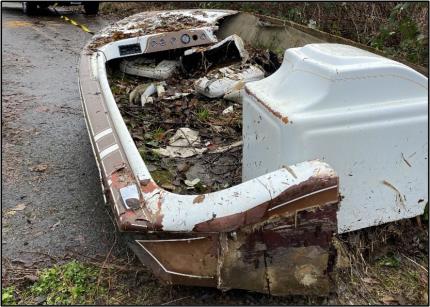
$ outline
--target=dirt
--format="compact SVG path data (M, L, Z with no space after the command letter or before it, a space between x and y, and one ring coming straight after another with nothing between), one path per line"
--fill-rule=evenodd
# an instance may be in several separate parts
M121 113L139 151L156 183L167 190L181 194L207 193L216 191L241 183L241 173L242 145L237 145L242 139L242 104L221 98L208 98L195 92L194 87L195 81L222 67L227 67L233 64L237 68L243 67L252 63L261 66L267 77L279 67L281 60L275 54L248 46L250 55L248 63L233 62L228 60L212 65L207 63L195 66L186 70L180 70L164 82L166 91L162 97L153 96L155 101L145 104L143 108L139 103L131 103L128 96L138 85L156 83L157 80L132 76L121 72L119 62L110 65L109 78L111 88ZM199 132L200 142L199 149L204 148L206 152L188 158L160 156L155 150L169 145L169 140L178 130L183 127L192 129ZM177 93L188 93L189 95L172 100L164 97L171 97ZM178 59L179 53L175 55L168 53L169 59ZM233 144L232 148L217 153L222 148ZM190 186L187 182L199 179L197 184ZM222 114L227 108L233 108L233 112Z

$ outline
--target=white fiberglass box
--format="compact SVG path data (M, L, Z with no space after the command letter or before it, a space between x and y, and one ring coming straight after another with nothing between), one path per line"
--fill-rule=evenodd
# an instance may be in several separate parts
M243 134L244 141L243 154L243 179L247 180L288 165L311 159L319 159L330 164L340 176L340 192L343 197L338 214L338 229L341 233L422 214L428 199L428 79L405 65L351 46L335 44L311 44L303 47L286 50L282 66L268 78L247 84L243 102L244 113Z

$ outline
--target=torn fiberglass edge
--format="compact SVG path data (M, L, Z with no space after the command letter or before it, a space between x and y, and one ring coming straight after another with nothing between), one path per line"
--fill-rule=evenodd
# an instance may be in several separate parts
M347 46L333 45L315 45L287 50L282 66L276 71L276 58L271 52L254 63L243 63L254 59L252 50L271 45L270 37L275 37L284 48L301 46L308 43L320 43L321 39L286 25L265 29L254 15L220 10L187 10L183 11L148 12L133 15L97 34L82 54L79 75L84 112L90 137L103 182L113 207L119 228L127 234L131 247L145 264L149 265L160 279L168 283L217 287L221 289L240 288L278 295L297 294L326 295L334 288L330 277L336 253L331 240L341 225L350 224L352 230L402 218L407 215L419 214L427 198L424 186L426 180L416 170L426 163L426 144L420 142L427 117L413 115L426 109L421 90L426 79L402 65ZM242 136L214 149L207 139L208 131L191 129L195 118L201 121L207 116L201 109L195 116L182 107L203 105L209 107L208 115L234 116L242 104L243 108L243 183L207 191L197 189L200 178L181 178L188 188L184 194L171 193L176 187L159 184L151 174L151 156L145 151L145 163L136 145L141 138L145 145L168 156L180 153L178 159L193 159L220 150L223 154L242 145ZM407 197L402 198L404 210L393 203L384 203L379 221L367 219L364 224L355 222L362 217L353 213L361 206L350 198L338 208L340 188L344 195L351 189L367 196L370 188L361 182L367 171L362 165L375 167L375 162L369 161L361 148L373 146L377 152L381 131L376 129L378 120L387 121L382 114L388 114L405 132L399 136L412 136L411 150L416 149L416 167L402 171L418 187L412 196L395 176L398 169L395 150L385 164L378 160L380 174L389 176ZM169 123L177 129L156 132L163 136L145 144L145 139L152 136L129 131L130 123L124 111L139 110L139 116L159 116L160 121L176 109L180 120L194 119L188 123ZM134 56L135 60L125 60L118 66L127 74L134 73L144 66L145 79L133 79L138 87L125 90L125 103L118 98L124 84L108 82L107 72L117 60ZM339 152L340 144L334 141L338 138L347 145L349 128L340 119L348 112L374 143L370 144L364 139L354 148L356 156ZM361 89L360 94L378 108L389 108L369 117L358 104L348 98L356 87ZM374 82L381 89L387 84L400 87L406 104L399 103L384 91L374 92L374 96L362 95ZM163 61L177 62L161 82L157 76L157 66ZM177 78L184 87L172 92L172 78ZM349 162L361 165L348 177ZM417 195L422 199L416 208L409 205ZM323 119L335 118L336 130ZM315 158L319 158L335 166L340 178L331 167ZM395 216L385 213L394 208L401 211ZM374 185L374 192L387 193L380 186ZM342 160L343 155L354 157L354 161ZM222 125L213 125L215 132L226 126ZM321 119L313 126L315 114ZM288 88L288 104L283 99ZM224 83L229 88L218 92ZM367 215L372 209L368 200ZM244 73L252 67L253 74ZM322 137L318 142L312 135ZM201 176L205 172L193 170ZM159 110L150 115L148 110ZM302 135L306 129L312 133ZM396 110L401 105L402 114Z

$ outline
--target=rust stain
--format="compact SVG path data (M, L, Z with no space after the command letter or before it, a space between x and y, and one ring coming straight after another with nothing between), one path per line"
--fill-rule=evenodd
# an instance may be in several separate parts
M297 215L297 211L316 206L322 206L328 204L334 204L339 202L339 192L335 185L338 185L338 176L332 177L328 176L323 178L319 177L312 177L306 181L290 187L272 200L259 205L253 208L243 212L217 218L216 216L209 220L195 225L193 231L202 232L225 232L232 231L244 226L257 223L269 217L284 215ZM268 212L268 209L292 200L292 202ZM326 190L315 194L310 194L321 189L333 187L333 189ZM294 198L304 197L294 201Z
M287 116L282 116L282 114L274 110L270 107L267 104L257 97L245 86L245 89L246 93L247 93L253 97L261 104L270 112L275 116L279 118L285 124L286 124L290 121L289 120Z
M307 180L296 185L290 187L272 200L271 204L271 208L283 203L316 191L338 185L338 176L328 176L324 177L312 176ZM335 188L325 191L337 198L338 198L338 189L333 189ZM322 199L326 193L322 192L323 193L313 194L319 196L320 194ZM288 206L290 207L290 203Z
M202 201L205 199L205 195L201 194L203 195L199 195L194 198L193 203L193 204L198 203L204 202Z
M112 187L118 190L126 186L135 182L134 177L129 169L125 167L123 167L113 172L110 176L110 178L112 182Z
M262 220L266 215L268 207L270 202L266 202L249 210L245 211L245 220L244 225L248 225L256 223Z
M119 217L119 221L118 225L120 229L120 230L124 231L129 229L131 225L134 221L136 217L136 214L132 211L124 211Z
M246 213L242 212L219 218L214 218L211 220L199 223L195 225L193 231L202 232L225 232L232 231L238 228L243 225L244 225L245 221L245 214Z
M159 188L157 184L154 181L147 179L145 180L140 181L141 191L146 194L146 193L150 193Z

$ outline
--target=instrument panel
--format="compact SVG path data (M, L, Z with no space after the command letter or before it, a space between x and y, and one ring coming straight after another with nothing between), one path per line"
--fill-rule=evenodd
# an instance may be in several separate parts
M148 37L147 44L146 48L144 53L149 53L162 51L180 48L191 47L195 46L208 44L212 43L217 42L216 38L209 32L203 29L195 29L191 30L183 30L175 32L171 32L161 33Z

